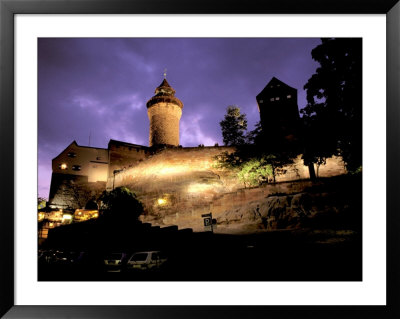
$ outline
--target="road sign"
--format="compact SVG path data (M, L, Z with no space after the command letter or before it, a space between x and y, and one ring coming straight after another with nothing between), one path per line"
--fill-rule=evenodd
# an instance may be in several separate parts
M215 220L213 220L211 211L210 213L206 214L204 214L200 215L204 218L203 223L204 223L204 227L205 231L209 231L213 232L213 225Z

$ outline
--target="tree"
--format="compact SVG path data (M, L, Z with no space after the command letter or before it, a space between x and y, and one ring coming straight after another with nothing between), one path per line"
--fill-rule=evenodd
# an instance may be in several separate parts
M236 148L236 151L231 153L224 152L217 156L215 167L235 171L239 179L243 182L245 186L254 186L263 184L268 182L270 176L275 184L276 181L276 177L286 173L286 166L293 164L294 160L298 153L280 152L266 152L256 144L245 144Z
M264 183L268 183L268 177L273 176L273 170L271 165L267 162L265 158L253 158L243 163L240 166L237 173L239 180L244 183L245 187L250 186L258 186Z
M223 137L223 141L226 146L232 146L241 145L245 143L245 133L247 129L247 122L246 115L240 113L240 108L236 106L227 106L227 112L224 117L224 119L220 123L221 128Z
M320 66L308 81L304 87L307 91L307 105L302 111L304 121L305 161L309 163L323 162L326 158L337 154L342 156L349 171L361 167L362 157L362 44L361 39L337 38L321 39L322 43L312 50L312 58L321 64Z
M134 193L131 192L128 188L124 187L118 187L111 191L104 191L98 200L102 203L100 206L104 216L110 219L123 221L127 219L132 220L137 220L143 211L143 206Z

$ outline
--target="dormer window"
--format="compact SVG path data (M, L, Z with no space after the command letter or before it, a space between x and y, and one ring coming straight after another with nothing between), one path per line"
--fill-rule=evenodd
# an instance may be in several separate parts
M76 153L72 152L70 152L66 155L71 158L75 158L76 157Z
M67 168L67 164L65 163L63 163L59 165L59 168L62 170L66 170Z
M73 165L72 170L76 171L80 171L81 170L81 166L79 165Z

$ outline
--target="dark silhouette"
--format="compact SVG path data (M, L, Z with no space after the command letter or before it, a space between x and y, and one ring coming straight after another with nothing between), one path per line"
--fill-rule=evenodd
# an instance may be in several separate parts
M221 128L223 137L223 141L226 146L230 146L241 145L245 143L245 133L247 129L247 122L246 115L240 113L240 108L236 106L227 106L227 112L223 119L220 123Z
M307 105L302 111L304 122L304 139L305 147L304 158L306 163L323 163L326 158L335 155L341 155L347 166L348 170L352 171L358 169L362 163L362 39L358 38L327 38L322 40L321 44L312 50L312 58L321 64L320 66L304 87L307 91Z
M98 200L101 202L100 208L103 214L103 218L105 218L123 222L125 220L137 220L139 216L143 213L143 207L140 201L137 199L135 194L131 192L128 188L124 187L118 187L113 190L108 192L104 191Z

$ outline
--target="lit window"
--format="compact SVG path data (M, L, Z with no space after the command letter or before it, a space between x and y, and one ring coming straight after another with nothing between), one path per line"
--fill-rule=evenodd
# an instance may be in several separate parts
M271 98L270 101L274 101L274 98Z
M80 171L81 170L81 166L79 165L73 165L72 170L76 171Z
M278 97L275 98L276 102L277 101L281 99Z
M63 163L59 165L59 168L63 170L66 170L67 168L67 164Z
M260 100L259 103L263 103L263 100Z
M291 95L287 95L287 99L290 99L291 97Z
M72 152L70 152L66 155L69 157L74 158L76 157L76 153Z

